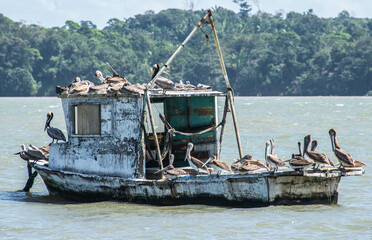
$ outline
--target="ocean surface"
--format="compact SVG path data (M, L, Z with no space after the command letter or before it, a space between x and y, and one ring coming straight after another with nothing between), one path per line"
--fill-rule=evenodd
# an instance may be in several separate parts
M338 132L339 144L355 158L367 163L366 172L363 176L345 177L340 182L338 205L275 206L256 208L234 208L194 205L163 207L116 202L77 203L49 196L41 178L37 177L29 195L21 191L27 179L27 168L25 162L13 153L20 151L20 144L32 144L39 146L48 144L51 140L43 130L47 112L54 111L54 118L51 125L65 131L65 124L60 100L56 98L0 98L0 239L372 239L372 97L236 97L235 102L244 154L250 153L257 159L264 159L265 142L271 138L275 139L276 154L288 160L292 153L297 153L297 141L303 141L304 135L311 134L319 143L317 150L324 153L337 162L332 152L328 130L334 127ZM222 159L229 163L238 157L237 145L234 134L231 115L229 115L222 148ZM219 99L219 103L223 105L225 99ZM220 106L219 113L223 110Z

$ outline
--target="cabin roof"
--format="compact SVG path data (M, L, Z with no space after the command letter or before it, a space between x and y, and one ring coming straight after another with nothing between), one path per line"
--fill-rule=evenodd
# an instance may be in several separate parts
M218 91L208 90L170 90L163 92L163 90L149 90L149 94L151 98L156 98L187 97L210 96L223 96L226 94ZM82 98L86 97L91 98L109 98L132 97L139 97L143 95L145 91L139 90L141 91L136 91L124 93L118 92L114 94L104 93L90 93L68 94L59 94L58 97L61 98Z

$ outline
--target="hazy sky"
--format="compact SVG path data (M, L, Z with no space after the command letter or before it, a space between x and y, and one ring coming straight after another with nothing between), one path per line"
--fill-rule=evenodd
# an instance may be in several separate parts
M46 27L63 26L66 20L72 20L78 22L82 20L90 20L100 28L105 27L108 20L112 18L124 19L132 17L137 14L142 14L147 10L152 10L158 12L164 9L171 8L189 9L192 2L195 9L207 9L217 5L237 12L240 8L231 0L132 0L0 0L0 13L10 18L15 21L20 21L27 24L37 24ZM354 17L362 18L365 17L372 18L372 0L247 0L253 7L253 12L257 12L258 6L262 11L275 14L277 11L282 10L286 13L290 11L305 12L309 9L313 9L315 14L322 17L336 17L339 12L346 10Z

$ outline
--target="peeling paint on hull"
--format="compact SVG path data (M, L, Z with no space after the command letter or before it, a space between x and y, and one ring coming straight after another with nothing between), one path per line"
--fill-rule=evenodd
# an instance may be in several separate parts
M296 172L277 173L273 175L267 172L258 174L242 175L210 175L184 176L172 181L168 180L127 179L119 177L100 176L53 170L44 166L35 165L34 167L39 173L43 179L51 195L57 195L76 201L89 201L114 200L159 205L203 204L219 206L252 207L274 205L311 204L337 204L339 183L341 178L341 172L323 174L319 174L312 176L305 176Z

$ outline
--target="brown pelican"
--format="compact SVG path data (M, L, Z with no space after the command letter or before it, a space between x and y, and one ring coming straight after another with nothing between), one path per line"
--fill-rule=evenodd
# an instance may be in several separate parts
M44 156L44 158L42 159L48 160L49 156L49 146L43 146L39 148L31 144L30 144L28 149L36 150L37 151L41 152Z
M218 160L217 159L215 155L212 155L204 164L203 166L207 165L207 164L214 169L218 171L217 174L218 177L220 175L222 171L230 172L231 174L231 170L230 168L225 162Z
M32 160L30 156L27 154L26 153L27 150L24 144L22 144L21 147L22 150L19 152L13 154L16 155L20 155L21 158L26 161L31 160Z
M106 65L109 67L112 72L113 76L111 77L106 77L106 83L111 84L109 83L116 84L121 83L125 85L131 85L131 84L128 80L121 76L112 68L108 62L106 62Z
M311 151L315 151L318 145L318 144L317 140L313 140L311 143Z
M315 164L314 161L309 160L304 158L304 157L301 151L301 142L298 142L299 154L292 154L292 159L288 160L287 160L290 167L295 170L301 170L309 168ZM313 149L312 150L313 152Z
M159 76L156 80L155 83L156 85L164 90L176 89L176 87L175 83L171 80L164 77ZM155 64L152 69L153 69L152 79L154 78L159 71L160 70L160 66L159 64Z
M28 148L26 148L24 144L21 145L22 151L15 153L15 155L19 154L22 159L27 161L30 160L35 160L35 161L43 159L47 159L43 152L39 149L33 146Z
M176 88L183 89L184 88L184 84L182 80L180 80L179 83L175 83Z
M251 154L247 154L247 155L240 159L235 161L232 165L231 168L235 171L237 171L239 167L249 165L255 165L260 167L254 170L262 169L271 170L260 160L255 160Z
M45 125L44 131L47 130L47 134L52 138L52 142L50 143L54 143L55 138L56 139L58 144L58 140L61 140L66 142L66 139L63 133L60 129L56 128L50 126L50 123L53 118L53 112L48 112L47 115L47 119Z
M28 154L30 156L35 160L39 160L43 159L48 160L49 154L49 147L47 151L46 150L46 149L39 148L31 144L30 144L28 148L27 149L26 154Z
M274 148L273 141L271 138L269 143L269 141L266 142L265 155L265 159L267 163L274 167L274 172L278 170L279 167L288 167L283 160L276 155L275 155L273 150ZM269 145L271 145L271 152L269 155Z
M186 81L186 85L185 83L184 88L187 88L192 89L197 88L195 86L190 83L190 81Z
M340 147L337 140L337 134L336 130L332 128L332 129L329 130L329 134L331 139L332 149L336 157L339 161L341 165L341 166L346 167L365 166L365 164L363 162L356 160L353 159L350 154L349 154Z
M107 89L108 85L107 84L103 84L101 85L93 86L89 86L89 87L87 92L91 94L105 94L107 93Z
M191 156L191 152L194 146L191 142L187 144L186 158L190 166L191 167L197 171L197 175L200 171L201 172L209 174L209 170L208 169L204 164L203 162L198 159Z
M325 154L313 151L309 151L308 148L311 141L311 135L307 135L304 139L304 157L305 155L305 154L318 165L318 168L321 165L330 165L334 167L335 166L334 164Z
M102 72L98 70L96 70L95 74L96 78L98 78L100 80L101 84L107 84L106 79L106 78L110 78L108 75L105 79L103 76Z
M201 83L197 84L196 88L203 90L211 89L211 86L203 84L199 84Z
M164 172L163 173L163 175L167 178L172 180L177 178L178 176L183 175L188 175L185 171L180 168L174 168L173 164L174 160L174 155L172 154L170 154L169 165L166 167L154 173Z
M85 80L81 81L79 77L76 77L74 81L74 82L69 85L70 89L69 94L74 94L87 93L88 90L90 86L94 86L94 83L90 82L91 81Z
M248 164L237 167L237 169L235 171L239 174L244 175L242 174L247 174L254 171L262 169L260 166L248 163Z

